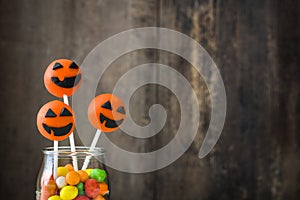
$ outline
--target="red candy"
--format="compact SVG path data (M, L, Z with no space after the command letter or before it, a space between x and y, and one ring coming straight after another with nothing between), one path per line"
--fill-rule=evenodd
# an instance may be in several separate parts
M100 194L100 190L99 183L94 179L88 179L85 183L85 192L88 197L93 198L97 197L98 194Z
M78 196L73 200L89 200L89 198L85 196Z

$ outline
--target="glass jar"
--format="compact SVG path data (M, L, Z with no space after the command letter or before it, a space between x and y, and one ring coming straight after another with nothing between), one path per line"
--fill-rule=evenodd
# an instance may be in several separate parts
M58 196L62 199L99 200L109 199L109 180L106 168L104 164L104 150L101 148L96 148L92 151L85 147L77 147L75 152L71 151L70 147L59 147L58 151L54 151L52 146L48 148L43 149L43 159L36 183L36 200L42 200L55 199L59 199ZM86 163L87 168L82 169L83 164ZM79 196L86 196L84 197L79 198ZM58 167L54 167L55 164Z

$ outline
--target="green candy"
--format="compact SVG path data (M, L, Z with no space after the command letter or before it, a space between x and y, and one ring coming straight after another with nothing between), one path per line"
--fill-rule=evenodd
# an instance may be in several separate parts
M77 186L78 190L80 191L84 191L84 185L81 181Z
M84 196L85 194L85 192L83 191L78 191L78 195Z
M97 180L99 182L104 182L105 179L107 175L105 170L100 169L96 168L94 169L90 172L90 177L93 179Z

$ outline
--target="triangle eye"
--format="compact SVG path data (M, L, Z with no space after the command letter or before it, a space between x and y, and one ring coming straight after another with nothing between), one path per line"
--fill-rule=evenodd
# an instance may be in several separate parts
M111 110L112 110L112 107L110 101L108 101L101 106L103 108L105 108Z
M45 116L46 117L56 117L57 115L50 109L49 108Z
M118 108L117 111L118 112L124 114L125 114L125 108L122 106Z
M79 69L78 65L74 62L72 62L69 68L74 69Z
M60 114L60 116L72 116L72 114L68 109L64 108L63 108Z
M53 69L53 70L57 70L58 69L63 68L63 64L62 66L61 64L57 62L57 63L54 64Z

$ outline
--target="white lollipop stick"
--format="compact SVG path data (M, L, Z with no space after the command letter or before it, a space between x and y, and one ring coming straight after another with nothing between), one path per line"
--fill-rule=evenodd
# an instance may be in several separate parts
M74 136L73 131L69 136L70 145L71 149L71 152L76 152L75 145ZM73 166L75 171L78 171L78 165L77 158L76 156L72 156ZM67 95L63 95L63 100L65 104L69 105L69 103Z
M55 141L54 139L54 164L53 175L55 180L57 177L58 160L58 154L57 156L58 148L58 141Z
M99 138L101 134L101 130L97 129L97 130L93 139L90 149L90 151L93 151L95 148ZM82 170L85 170L88 166L89 162L91 158L91 156L87 156L85 159L84 163L82 167Z

